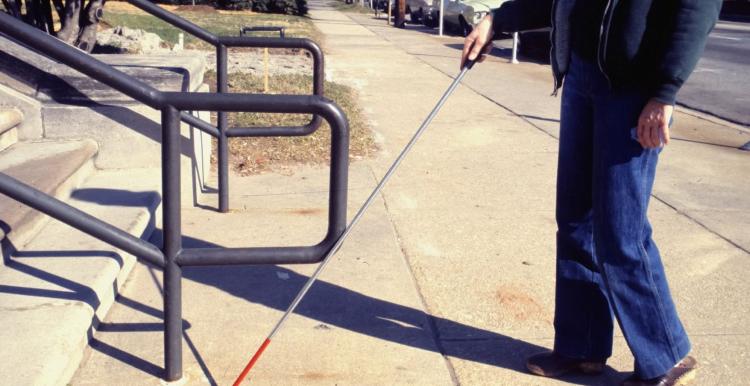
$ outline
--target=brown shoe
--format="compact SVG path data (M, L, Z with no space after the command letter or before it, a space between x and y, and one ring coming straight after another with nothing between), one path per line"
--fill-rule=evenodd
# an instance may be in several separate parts
M604 361L591 361L567 358L550 351L533 355L527 359L526 364L529 371L536 375L547 377L558 377L568 373L575 372L586 374L598 374L602 373L605 367Z
M692 356L686 356L665 374L663 376L646 380L641 379L634 374L622 382L620 386L684 386L693 380L696 374L697 362Z

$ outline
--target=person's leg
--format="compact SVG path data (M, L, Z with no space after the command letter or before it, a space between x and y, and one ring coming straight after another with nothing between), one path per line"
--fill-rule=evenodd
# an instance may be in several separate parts
M647 218L647 210L660 149L644 149L632 136L632 130L636 125L641 110L648 98L639 92L610 91L602 77L595 106L594 143L594 166L593 227L595 254L608 291L609 300L635 359L635 374L645 379L660 376L668 371L690 351L690 343L678 316L670 294L659 252L651 237L651 227Z
M555 330L554 352L565 357L591 361L604 362L611 354L613 327L612 315L593 253L592 218L592 183L593 131L594 117L591 82L597 70L594 65L574 58L571 62L570 70L566 77L562 98L556 203L557 237L556 296L554 324Z

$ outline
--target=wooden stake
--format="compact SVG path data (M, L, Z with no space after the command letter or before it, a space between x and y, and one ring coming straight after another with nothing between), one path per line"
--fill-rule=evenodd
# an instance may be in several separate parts
M268 48L264 48L263 51L263 89L265 93L268 93Z

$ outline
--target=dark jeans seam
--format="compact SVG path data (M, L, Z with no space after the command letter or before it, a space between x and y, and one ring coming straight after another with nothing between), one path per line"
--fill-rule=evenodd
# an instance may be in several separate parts
M674 362L679 360L677 352L677 348L672 335L672 331L666 320L666 313L662 299L653 277L653 273L651 269L651 259L646 250L643 242L645 235L645 225L647 217L647 205L650 194L646 195L644 191L641 197L645 196L644 208L639 219L639 232L638 249L642 256L649 283L650 289L657 301L657 306L659 310L659 317L665 333ZM641 187L645 188L647 181L646 172L648 168L649 157L653 156L650 149L644 150L643 159L641 170Z
M628 342L628 333L622 328L619 308L615 299L615 292L613 288L618 284L610 281L606 265L597 256L596 264L599 268L605 293L612 311L621 327L624 337ZM601 224L602 220L596 220L602 216L602 208L604 200L604 193L602 188L595 189L592 182L592 188L594 192L592 196L592 224L593 252L596 257L597 246L596 235L598 229L597 222ZM594 170L592 172L592 179L596 178L601 182L601 176L596 176L603 168L604 162L600 153L596 158L592 152ZM602 243L606 248L606 239ZM598 206L598 209L594 209Z

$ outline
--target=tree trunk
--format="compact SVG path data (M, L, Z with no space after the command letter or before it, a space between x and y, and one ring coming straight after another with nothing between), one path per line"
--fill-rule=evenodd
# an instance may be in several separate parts
M71 45L75 45L79 35L80 29L80 25L79 23L81 11L81 2L84 0L66 0L64 16L60 18L62 26L60 30L57 34L57 37L61 40Z
M26 14L22 16L26 22L31 25L35 27L39 28L38 22L38 18L39 10L37 0L26 0L25 4Z
M44 26L43 30L49 34L53 35L55 34L53 18L52 13L51 0L41 0L40 13L40 18Z
M2 0L6 10L10 13L10 15L16 18L21 18L21 14L20 5L16 0Z
M81 32L75 45L82 50L88 52L92 51L96 43L96 39L98 24L103 14L104 0L90 0L84 11L80 23Z
M395 27L400 28L405 28L406 0L396 0L397 5L397 9L395 23Z
M63 0L52 0L52 2L57 13L58 17L58 18L62 20L64 16L65 8L63 2Z
M66 43L77 47L87 52L91 52L95 46L98 24L103 14L105 0L90 0L84 9L84 0L66 0L63 7L63 0L25 0L25 15L23 11L22 0L2 0L3 5L10 15L38 28L49 34L54 35ZM55 33L52 11L53 5L60 18L62 28Z

